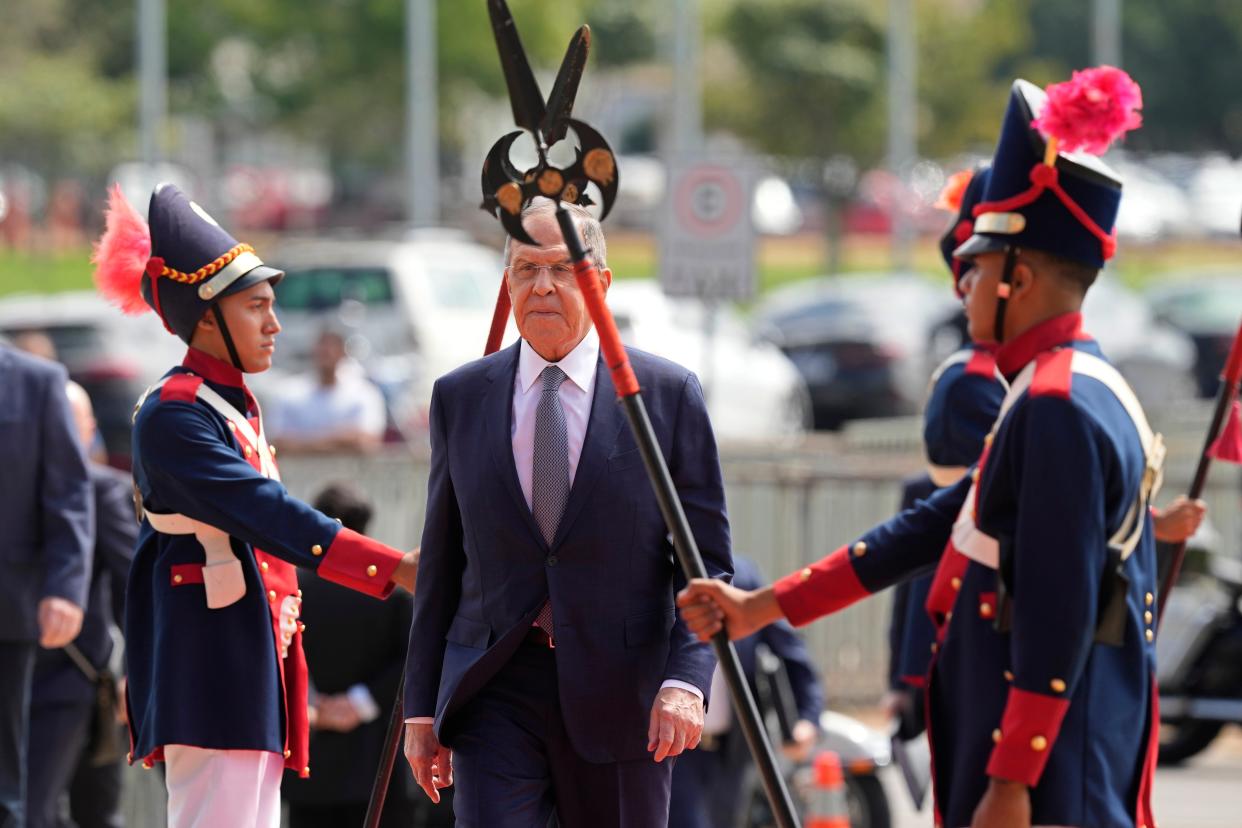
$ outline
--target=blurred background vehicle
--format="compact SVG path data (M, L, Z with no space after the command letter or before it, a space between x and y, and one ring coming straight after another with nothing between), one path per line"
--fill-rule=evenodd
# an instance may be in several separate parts
M185 346L167 333L154 314L125 318L92 291L42 295L26 295L0 299L0 333L14 341L45 334L53 353L40 354L63 362L71 378L82 386L91 398L109 464L122 469L130 468L131 416L141 393L170 367L181 362Z
M780 349L770 343L753 337L732 306L723 303L711 308L700 299L667 297L653 280L614 280L607 299L625 344L668 358L694 371L702 382L714 430L719 440L776 439L798 435L810 426L810 405L807 388L800 373Z
M1242 275L1237 268L1218 268L1168 273L1155 280L1157 286L1148 292L1147 297L1156 314L1158 320L1183 332L1193 340L1195 351L1193 374L1198 395L1202 397L1212 397L1216 394L1222 369L1242 315Z
M823 277L798 282L772 292L756 308L753 323L758 336L779 347L798 369L809 388L814 426L818 429L836 429L848 420L863 417L885 417L916 413L923 398L930 369L927 344L935 325L951 315L956 302L946 284L910 274L859 274L846 277Z

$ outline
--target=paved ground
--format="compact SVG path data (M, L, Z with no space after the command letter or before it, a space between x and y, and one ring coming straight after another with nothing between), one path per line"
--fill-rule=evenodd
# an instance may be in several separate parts
M1204 753L1181 768L1160 770L1157 775L1155 806L1160 828L1239 828L1242 824L1242 728L1229 729ZM913 810L899 777L891 775L884 780L890 792L890 801L894 806L894 828L929 828L932 824L930 805L920 813Z

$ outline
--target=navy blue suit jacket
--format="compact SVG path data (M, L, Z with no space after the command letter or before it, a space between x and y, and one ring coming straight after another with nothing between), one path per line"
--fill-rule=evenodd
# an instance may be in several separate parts
M74 644L96 669L106 668L112 655L113 643L110 628L114 623L118 628L124 625L124 596L129 567L133 558L138 530L132 496L132 478L127 474L100 463L90 463L89 471L94 497L96 524L93 571L91 576L82 629ZM37 653L34 682L36 698L43 702L90 704L95 700L95 686L62 650L41 650Z
M517 648L543 603L550 598L554 616L560 703L568 736L581 757L597 764L645 757L650 709L663 680L681 680L708 692L715 659L709 647L693 639L675 612L674 594L684 584L664 523L606 367L599 362L592 410L579 464L559 530L551 545L546 544L521 492L512 452L511 417L519 344L462 367L436 382L430 412L432 454L428 501L407 667L405 717L434 716L441 741L452 747L452 715L493 676ZM657 437L711 577L731 575L730 539L719 460L700 385L692 372L665 360L630 348L629 353Z
M38 639L37 604L42 598L54 595L85 607L92 554L93 515L92 492L85 459L72 418L66 393L67 376L63 367L0 344L0 496L0 526L5 527L5 540L0 546L0 641L34 641Z

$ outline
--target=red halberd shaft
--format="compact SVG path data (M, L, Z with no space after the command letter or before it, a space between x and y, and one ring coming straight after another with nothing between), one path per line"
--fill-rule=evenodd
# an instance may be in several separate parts
M1205 487L1212 459L1211 450L1220 435L1226 417L1239 390L1239 385L1242 380L1242 324L1232 343L1219 388L1212 418L1188 494L1191 500L1199 499ZM1186 551L1186 542L1182 541L1174 548L1166 574L1159 588L1157 617L1158 621L1163 617L1169 594L1177 582Z

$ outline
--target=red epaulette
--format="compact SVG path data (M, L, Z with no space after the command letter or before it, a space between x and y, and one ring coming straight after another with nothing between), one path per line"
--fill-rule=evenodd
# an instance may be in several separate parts
M1063 348L1055 351L1041 353L1036 356L1036 366L1029 392L1030 397L1057 397L1068 400L1070 398L1073 374L1072 363L1074 352L1072 348Z
M202 377L187 373L179 373L167 378L160 390L160 401L177 401L191 403L195 402L198 388L204 381Z
M964 374L989 378L995 378L997 369L995 352L984 348L976 348L967 363Z

